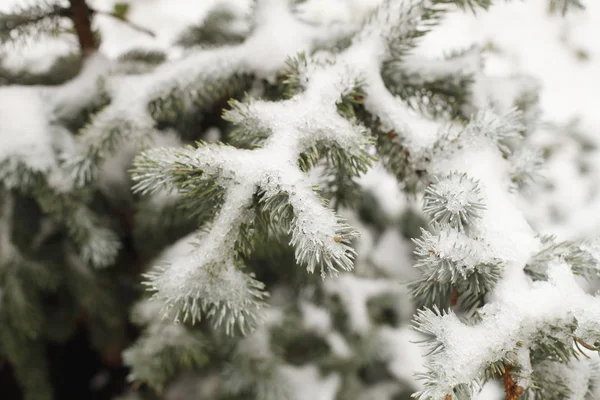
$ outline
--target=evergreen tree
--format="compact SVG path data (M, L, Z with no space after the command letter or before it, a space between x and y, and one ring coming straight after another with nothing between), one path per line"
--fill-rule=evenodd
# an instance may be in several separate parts
M102 36L92 28L96 17L103 14L148 36L152 31L129 20L127 3L117 3L112 11L101 11L84 0L36 1L0 17L0 47L9 53L45 35L70 35L78 40L78 53L59 58L46 73L11 70L0 61L0 327L0 354L12 368L28 400L54 398L46 351L47 343L67 341L83 325L106 363L120 351L132 385L121 399L410 399L471 399L487 381L502 381L507 399L591 399L598 395L600 332L600 300L583 289L575 277L594 279L599 275L597 242L565 241L535 232L516 203L538 179L544 153L529 140L541 128L535 81L525 76L491 77L484 74L481 48L458 49L441 59L422 58L411 51L448 11L460 8L484 13L491 0L385 0L372 7L357 7L353 22L325 25L304 18L308 3L279 0L257 0L245 13L226 5L213 8L200 25L184 30L176 44L180 54L138 49L111 60L98 51ZM388 181L393 198L402 199L401 212L389 213L379 188L368 180ZM415 340L428 347L426 369L414 381L412 363L421 361ZM563 12L582 6L577 0L550 0L549 8ZM129 323L136 325L138 334L132 337Z

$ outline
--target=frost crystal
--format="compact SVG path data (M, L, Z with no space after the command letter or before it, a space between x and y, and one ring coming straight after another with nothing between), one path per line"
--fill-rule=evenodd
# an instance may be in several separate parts
M425 191L423 211L431 217L434 222L441 224L446 224L459 230L462 230L480 216L480 211L486 209L481 196L479 186L477 181L468 178L466 174L452 173L451 174L431 185Z

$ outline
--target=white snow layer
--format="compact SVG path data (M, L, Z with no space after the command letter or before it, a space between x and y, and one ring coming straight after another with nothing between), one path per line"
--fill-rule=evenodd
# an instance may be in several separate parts
M52 143L51 127L49 123L50 114L48 108L41 95L41 90L37 87L15 86L0 87L0 164L12 158L17 160L25 165L31 170L39 172L48 172L54 165L55 158Z
M522 266L537 245L533 232L515 205L515 201L507 192L510 183L506 166L496 149L484 147L459 153L437 165L440 174L452 170L464 171L483 182L483 192L487 209L479 224L483 238L507 264L505 275L491 298L494 302L488 306L483 323L475 327L466 327L451 317L445 317L441 335L448 347L445 366L453 365L449 372L451 383L471 380L480 364L473 360L486 361L498 356L494 351L511 345L525 332L531 329L534 321L550 321L576 315L583 326L594 326L600 318L597 312L590 311L589 304L598 302L583 295L564 266L556 265L551 269L551 282L531 285L522 275ZM482 45L491 39L505 54L488 56L486 71L493 73L509 74L524 71L542 79L542 111L550 118L563 121L579 113L585 127L600 128L595 98L599 81L596 62L580 63L566 51L558 36L567 31L569 40L588 51L592 60L597 60L599 55L594 38L598 37L600 3L587 1L585 14L576 13L565 20L544 16L545 0L530 0L526 2L498 3L486 13L478 13L477 17L456 13L426 38L417 53L438 55L440 49L449 49L445 44L468 46L475 37ZM47 107L36 88L0 87L0 162L13 155L34 170L45 171L52 167L54 158L47 115ZM254 44L249 53L264 55L243 61L249 68L268 76L281 65L286 56L310 47L311 33L293 38L280 34L280 30L293 31L279 22L292 23L285 14L278 14L273 25L267 25L262 35L281 38L275 45L277 52L265 54L266 49ZM350 311L353 329L364 332L369 326L364 303L369 296L389 289L385 284L369 282L358 283L354 277L343 275L336 281L328 281L328 290L338 293ZM381 90L381 85L375 76L367 76L372 95L367 106L381 114L385 123L394 128L422 126L423 135L411 137L416 148L429 144L434 133L428 121L418 122L406 111L399 119L398 104ZM291 377L298 377L298 388L301 399L332 399L339 383L335 376L321 379L315 370L290 368L284 372ZM328 11L321 15L315 14L317 0L303 3L302 13L325 20L353 18L351 10L367 8L374 2L347 2L351 8L338 1L327 3ZM204 11L173 14L176 7L164 6L170 14L152 12L145 15L134 3L132 18L142 24L156 20L158 30L171 31L172 25L170 18L195 18ZM144 88L154 87L158 81L149 80L138 86L113 86L113 95L118 99L125 99L122 104L138 103L139 89L145 97ZM114 37L107 36L103 49L108 54L117 54L134 42L115 37L130 28L111 26L106 32L114 32ZM396 217L404 202L397 193L384 206L388 215ZM329 325L326 319L313 316L306 320L306 325L320 331ZM384 192L380 196L389 200L388 187L383 188L366 180L367 185ZM399 365L392 364L392 368L399 377L408 373ZM379 256L378 264L389 264L389 258ZM312 390L306 381L314 382ZM464 334L473 339L464 341ZM140 39L139 44L145 44L146 39ZM197 66L195 58L189 64ZM298 26L300 33L306 28Z

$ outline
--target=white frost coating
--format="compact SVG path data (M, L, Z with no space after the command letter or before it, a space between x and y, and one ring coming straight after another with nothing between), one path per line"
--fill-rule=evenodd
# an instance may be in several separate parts
M44 99L43 93L40 87L9 86L0 88L0 166L0 178L7 187L18 187L29 184L28 179L31 173L39 173L45 176L48 185L59 192L71 190L72 182L68 175L58 165L57 154L65 151L73 146L73 138L64 128L53 125L49 122L50 111Z
M340 379L339 375L332 373L322 378L316 366L310 365L302 367L296 367L289 365L280 366L278 371L280 375L285 381L289 388L289 392L293 394L293 400L334 400L340 385Z
M87 59L80 74L64 84L54 87L32 86L27 87L13 86L0 88L0 162L8 160L9 164L3 172L7 174L20 163L32 172L39 172L45 174L49 185L60 191L70 190L73 180L58 166L58 156L62 154L67 157L74 152L74 138L57 124L59 119L72 117L98 98L98 79L108 73L111 64L103 55L95 54Z
M52 105L54 118L73 118L85 107L98 100L99 96L99 79L109 74L112 62L101 53L96 53L87 57L79 74L74 78L59 87L55 88L46 89L45 94Z
M508 261L520 270L537 247L537 240L534 238L535 234L529 226L520 211L516 208L514 196L508 192L511 185L507 162L503 159L495 146L475 143L456 153L448 159L437 162L432 169L433 173L445 174L450 171L466 172L468 176L480 180L481 192L486 209L481 212L481 218L476 222L476 226L479 231L479 236L483 238L483 242L489 246L489 250L495 256Z
M354 45L345 53L348 58L352 59L355 67L361 74L361 78L364 82L366 96L364 104L366 109L380 120L383 129L396 132L405 142L405 146L413 152L417 152L429 146L435 139L439 127L438 123L418 115L414 112L401 100L390 93L385 86L381 74L380 63L391 49L387 48L386 38L392 38L396 40L406 37L421 25L423 13L431 6L431 1L411 0L404 1L392 1L386 2L384 7L379 7L364 28L354 39Z
M287 140L252 151L245 151L224 146L218 147L201 147L194 151L168 151L160 150L148 152L150 159L159 160L169 166L175 161L179 160L204 171L208 176L217 176L217 181L228 190L229 195L217 219L203 241L212 241L211 253L216 257L225 257L238 236L237 230L244 221L231 218L249 205L256 187L263 188L266 200L283 192L287 197L288 204L293 208L294 216L291 226L292 242L296 249L296 258L302 264L307 264L308 271L313 272L318 265L323 264L322 274L335 274L338 267L347 270L352 268L353 252L349 245L349 241L355 234L337 217L333 211L325 207L310 187L308 178L295 165L300 149L296 145L297 141L303 140L305 136L300 134ZM230 246L219 247L219 242L230 241ZM230 225L232 221L238 221L234 227Z
M237 269L233 263L221 266L219 271L215 272L202 265L202 260L197 260L198 255L193 253L183 259L175 260L177 267L165 269L159 276L147 275L153 280L150 286L154 291L161 291L155 297L166 301L167 314L172 313L177 320L181 314L184 321L189 318L193 321L198 320L204 315L210 317L216 327L224 325L227 334L231 334L236 324L244 334L248 328L252 328L260 318L258 311L261 307L261 300L265 295L262 284Z
M586 332L597 331L600 327L600 299L584 293L577 284L568 265L559 263L549 265L549 282L539 281L526 285L502 286L496 289L496 300L483 307L481 311L482 321L474 326L463 325L454 314L436 317L432 323L438 339L444 346L443 352L433 358L431 364L433 368L443 370L438 387L438 394L443 395L452 387L460 383L469 383L475 380L488 363L504 357L507 350L515 348L519 340L523 341L526 347L529 343L529 338L538 331L541 323L566 324L574 317L578 323L578 328L575 334L583 340L588 340ZM525 382L529 377L523 376Z
M171 260L189 255L196 247L194 244L197 237L197 233L192 233L179 239L175 243L168 247L162 252L156 258L155 262L159 263L163 263L168 262Z
M285 59L301 51L313 49L322 39L335 40L336 30L312 25L296 20L290 9L288 0L262 0L257 4L256 15L259 22L258 27L243 44L202 51L176 62L165 64L147 75L111 78L107 85L112 103L98 115L81 139L82 152L90 151L102 155L104 146L111 146L105 137L108 131L117 139L131 135L143 137L153 130L154 123L146 107L149 101L174 88L200 88L204 82L227 78L237 73L252 73L268 78L285 66ZM340 95L353 88L356 81L362 81L367 95L364 106L381 121L383 128L398 132L406 141L405 145L412 150L420 150L434 140L437 126L434 122L419 117L385 88L380 71L381 58L389 52L384 43L386 37L403 38L421 23L421 14L431 5L427 2L413 0L402 2L388 2L378 10L355 39L353 45L340 54L331 66L309 69L309 85L304 93L288 101L275 103L257 102L252 111L268 125L270 120L276 123L279 135L272 135L272 139L296 135L301 128L314 130L317 141L320 133L335 141L342 149L351 150L359 136L350 132L360 129L331 111L322 115L319 121L303 120L301 126L294 122L328 109L333 100L337 101ZM75 163L79 182L94 177L93 167L80 160ZM286 116L288 120L274 119L273 116ZM342 134L335 139L336 131ZM294 124L294 129L284 129Z
M480 239L475 239L455 230L443 228L435 236L425 230L420 239L415 240L418 246L415 252L417 255L429 257L422 259L421 263L427 264L432 260L437 260L441 259L450 262L460 269L457 271L453 269L452 273L460 273L465 279L479 264L496 264L499 258L492 247Z
M349 359L354 355L349 345L343 335L338 332L330 332L326 337L326 341L330 347L332 354L333 354L342 359Z
M98 175L98 162L104 159L115 149L117 144L126 139L140 147L145 147L149 139L155 132L155 123L148 108L148 102L171 90L178 90L188 87L195 87L187 94L193 96L197 90L203 90L203 83L209 80L225 79L239 71L239 56L236 62L236 53L230 54L228 47L204 51L190 56L176 63L168 63L157 68L150 73L139 75L106 77L105 82L105 89L110 99L110 104L102 109L84 129L78 141L77 155L73 155L69 162L72 166L77 183L81 185ZM191 99L184 99L189 106Z
M470 141L464 143L463 149L444 159L437 160L431 167L431 173L444 177L449 171L465 172L469 177L478 179L481 185L481 193L486 209L481 212L481 218L475 222L474 229L487 250L481 254L490 254L504 261L503 276L489 298L491 302L482 309L483 321L472 327L462 324L454 314L445 315L434 322L437 338L444 344L444 352L432 357L429 367L444 374L438 374L436 387L423 389L421 395L426 398L444 397L455 386L462 383L470 384L477 379L487 363L505 357L505 352L514 348L518 340L526 338L538 321L551 321L555 318L565 318L573 311L564 300L564 293L548 288L549 283L538 284L546 289L538 296L522 270L529 257L535 252L539 245L534 233L515 204L513 197L509 192L510 185L509 166L493 143L494 137L485 132L472 132L491 139L487 144L485 139L475 139L474 135L469 135ZM553 297L561 304L559 308L553 308L549 296ZM485 123L478 126L502 126L495 123ZM483 121L492 121L487 117ZM527 386L525 377L523 384ZM564 313L560 314L561 307Z
M239 124L247 124L252 130L271 131L262 148L250 151L224 146L202 146L194 151L187 149L179 152L167 151L150 151L143 157L159 163L158 183L152 175L157 172L138 173L138 189L147 190L157 184L168 184L163 176L175 162L179 161L212 177L227 191L227 199L217 219L203 240L202 251L224 259L232 246L221 247L217 243L224 240L233 243L237 237L234 233L243 221L237 221L235 226L223 216L237 213L246 206L255 188L263 190L265 204L283 194L294 213L290 231L298 263L307 264L308 271L312 272L321 264L321 275L336 274L338 269L349 270L353 267L354 251L350 246L350 240L358 234L338 218L332 210L325 208L310 187L310 179L296 167L300 153L310 150L318 144L334 147L349 157L364 158L371 143L365 128L339 115L336 105L341 96L353 90L357 81L364 80L368 96L383 109L387 109L390 96L396 107L388 110L388 117L399 115L410 119L408 108L386 90L380 75L379 62L386 51L381 35L404 36L414 29L429 2L390 2L372 18L351 46L329 62L308 61L305 71L305 90L291 99L277 103L258 101L241 106L226 114L229 119ZM266 0L259 5L258 16L267 28L272 24L279 26L273 14L287 20L283 13L289 13L287 1ZM392 124L411 141L411 134L401 120ZM243 45L254 46L252 37ZM384 115L375 114L386 124ZM419 137L430 137L423 132L419 131ZM232 196L233 191L246 194ZM398 17L389 18L390 14Z
M173 89L182 89L185 95L194 95L196 91L204 90L204 83L227 79L237 74L253 74L266 78L272 78L276 72L285 67L287 58L300 52L312 50L316 44L325 39L331 40L332 30L298 21L293 15L288 0L261 0L256 6L257 28L245 42L241 44L197 51L180 60L162 65L150 73L141 75L108 77L106 87L112 102L96 116L90 126L86 128L79 145L82 154L101 150L106 144L105 136L109 133L123 139L133 134L137 139L144 138L154 130L154 123L147 108L148 103ZM82 159L75 163L80 183L93 177L95 173Z
M63 85L52 88L36 86L25 87L11 86L0 88L0 179L5 187L28 191L33 183L44 190L35 190L32 194L44 212L66 223L67 230L70 237L77 245L84 260L98 266L108 265L116 254L119 246L115 235L109 230L97 224L94 214L81 202L83 201L73 189L73 180L59 163L59 156L71 153L74 146L73 136L65 128L54 123L54 94L60 93L67 86L69 91L79 88L85 90L90 80L94 80L95 74L84 74L80 79L75 79L76 83L69 82ZM73 101L83 101L80 97Z
M529 258L539 250L540 242L516 205L516 201L511 191L510 164L501 156L510 150L502 145L503 138L515 138L520 126L512 111L506 118L500 118L489 110L477 114L461 134L453 133L444 139L458 141L457 146L435 155L427 170L435 177L442 177L454 170L480 182L482 200L486 207L470 227L470 233L484 246L474 254L488 254L503 262L502 277L486 299L488 303L480 309L481 320L470 326L462 323L454 313L439 316L425 312L419 314L418 321L424 331L433 333L442 347L440 351L432 355L428 364L432 372L430 384L422 389L416 396L426 399L443 398L459 384L474 385L491 362L499 361L515 350L521 370L516 376L518 384L526 388L531 386L531 368L529 352L535 334L539 334L545 324L567 325L574 317L579 325L574 335L591 342L590 333L598 331L600 323L600 298L588 295L578 286L568 264L550 263L548 271L549 280L532 282L525 274L523 269ZM481 94L481 99L487 99L488 82L476 80L474 91ZM504 97L497 108L506 107L510 102ZM445 249L446 254L452 254L451 246Z
M596 398L597 393L590 392L590 383L597 379L593 372L594 368L598 368L598 355L596 353L586 355L590 358L583 358L579 360L573 360L567 364L549 363L548 368L549 375L555 379L559 379L568 384L570 392L566 400L578 400L592 398Z
M204 315L208 316L216 326L224 325L227 334L231 334L236 325L244 334L248 329L252 329L261 318L262 299L268 295L263 291L264 285L239 269L234 257L233 247L240 227L245 219L244 204L239 208L235 207L239 198L248 199L248 187L239 186L230 192L215 222L215 229L211 230L211 234L201 239L197 247L185 255L170 260L170 265L158 268L147 275L149 279L148 285L155 293L154 297L165 301L166 313L178 320L180 316L185 320L189 318L193 321L198 320Z
M28 41L26 45L15 46L11 46L10 50L5 46L1 52L2 59L0 65L12 72L17 72L44 73L49 71L59 57L64 57L78 50L78 45L76 37L65 32L56 36L45 36L39 37L34 41ZM9 4L14 0L6 0L2 2L1 6L8 4L7 12L10 12L13 5Z
M338 210L339 214L345 218L351 226L354 226L359 233L360 231L360 236L355 241L354 247L357 254L355 261L355 265L356 271L360 273L361 268L371 268L367 263L368 259L375 243L376 231L373 227L365 224L361 221L359 216L352 209L343 209Z
M410 110L406 104L399 98L391 94L386 88L378 70L373 71L373 68L369 68L365 77L367 96L364 103L367 110L380 118L382 125L382 129L396 132L405 140L404 145L413 152L417 152L429 146L435 140L435 135L439 129L439 124L436 122L417 115L414 111Z

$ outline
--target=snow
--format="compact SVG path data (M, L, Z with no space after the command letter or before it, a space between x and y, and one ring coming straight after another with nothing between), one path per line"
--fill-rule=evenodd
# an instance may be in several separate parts
M456 153L434 162L432 171L440 176L454 170L465 173L481 182L483 203L487 206L480 219L474 223L473 231L489 248L486 252L505 261L502 278L488 298L488 304L481 309L482 320L474 325L463 324L453 313L438 317L431 322L437 338L443 345L441 353L433 355L430 360L430 366L439 372L435 389L425 389L422 395L426 398L442 397L458 384L474 382L488 363L500 359L520 341L524 343L518 354L523 367L519 383L526 388L530 385L528 353L531 337L544 324L563 324L575 317L579 325L577 335L588 335L598 320L598 299L585 294L574 279L568 266L561 264L552 264L549 282L531 282L524 274L522 269L528 259L539 246L533 230L518 207L515 196L510 193L510 165L502 159L498 148L482 142L469 135L471 139ZM485 93L493 89L484 79L475 82L475 101L491 97ZM492 114L475 120L474 133L479 133L484 126L499 127ZM498 103L501 112L505 112L510 99L516 92L510 89ZM516 130L508 125L500 131L501 136L510 135ZM490 136L491 141L498 141L497 137ZM495 127L491 132L500 132Z
M530 0L521 2L497 2L489 10L475 14L455 12L445 18L441 25L425 36L416 51L421 55L437 57L448 48L467 48L475 42L482 47L491 42L500 51L488 53L486 57L485 72L492 76L520 74L531 75L540 81L542 89L540 100L544 115L556 122L566 122L575 115L581 116L583 125L592 129L600 126L600 121L592 100L597 97L596 89L600 84L596 61L600 55L596 41L600 30L597 22L600 17L600 4L595 1L585 1L585 10L569 12L566 16L548 14L546 0ZM591 62L580 62L572 52L573 47L585 49L589 54Z
M322 38L332 39L332 31L318 26L313 26L293 18L287 0L262 0L257 4L255 13L260 24L243 44L210 49L197 50L179 60L163 64L151 73L133 76L117 76L108 78L107 89L112 103L97 115L91 125L86 128L81 141L82 154L106 145L105 135L110 134L122 138L134 135L131 140L143 138L150 134L155 127L147 109L148 103L173 89L184 88L189 95L204 90L205 82L217 80L225 81L237 74L251 73L266 79L272 79L276 71L283 68L288 57L295 56L298 52L312 50ZM303 118L325 103L331 108L331 112L322 116L322 123L329 122L325 127L327 136L341 145L342 149L350 149L358 135L351 135L353 126L335 113L333 99L322 99L318 104L307 101L296 103L292 101L280 104L257 103L254 111L265 117L284 114L288 116L287 126L294 129L284 130L283 121L279 121L280 138L294 135L300 128L300 121L305 130L311 127ZM330 73L314 80L324 83L306 94L314 100L326 93L336 94L336 101L340 90L344 90L351 83L339 80L335 67ZM86 178L86 165L80 165L80 178ZM342 86L337 90L327 90L331 85ZM297 104L293 111L288 108L291 104ZM340 138L333 137L336 132L340 132ZM327 80L333 76L333 83ZM291 140L286 148L291 148ZM117 120L120 126L114 126ZM341 78L348 76L344 73Z
M484 242L491 246L490 251L502 259L513 261L517 268L521 268L529 257L536 247L535 234L529 226L520 211L516 208L514 198L508 191L510 184L507 164L496 149L489 146L485 147L473 146L456 153L453 157L440 161L435 167L434 171L444 172L453 170L466 172L468 176L477 179L481 184L483 202L487 209L482 211L481 218L477 223Z
M0 175L5 184L9 187L18 187L29 184L28 180L32 174L40 173L45 176L47 183L59 193L71 190L72 182L68 175L58 165L58 154L65 152L72 148L74 140L70 134L64 129L51 123L51 92L36 86L6 86L0 88L0 164L2 168Z
M119 21L107 16L97 16L95 23L102 32L102 44L99 51L113 58L130 50L142 48L169 51L181 30L186 27L201 22L212 7L224 1L212 0L196 1L180 0L158 1L133 0L128 2L130 6L128 14L128 19L135 23L152 31L155 37L137 31ZM114 0L93 0L92 5L101 10L111 11ZM239 8L248 7L249 2L244 0L238 0Z
M330 314L327 310L310 303L303 301L300 304L300 308L302 315L302 324L305 329L320 335L326 340L330 347L333 354L341 358L346 359L352 357L352 352L347 342L341 334L336 331L332 331L332 323Z
M143 302L136 305L134 312L138 315L139 321L149 325L147 339L145 342L144 351L148 356L155 356L161 352L165 347L174 346L198 345L198 338L191 335L185 326L173 324L165 321L160 318L160 304L153 302Z
M309 25L298 20L292 15L288 0L260 0L257 10L256 22L258 27L244 44L245 62L248 70L257 72L259 77L270 78L281 68L288 57L300 52L305 52L311 49L317 36L314 28Z
M76 38L70 35L64 35L54 38L44 38L29 44L23 48L17 46L9 51L2 51L0 48L0 65L5 68L15 71L23 70L40 73L46 72L53 66L55 61L60 57L68 56L78 50L78 46Z
M433 324L437 338L444 346L443 352L432 357L434 368L443 368L445 373L439 386L443 396L443 390L461 383L469 383L476 379L481 371L488 363L504 357L507 351L516 347L518 341L524 341L524 350L530 343L530 338L539 330L542 323L559 325L569 322L574 317L580 326L575 334L587 341L586 331L598 331L600 316L600 299L584 293L577 284L568 265L560 263L550 264L549 282L539 281L525 287L518 285L511 286L499 285L497 296L494 301L483 307L481 311L482 321L472 326L465 325L452 313L437 317ZM523 380L529 378L524 373Z
M385 128L404 134L412 151L427 149L439 136L437 123L418 117L384 88L370 50L358 46L325 71L311 70L307 74L310 83L304 96L276 107L260 103L254 110L273 131L264 151L236 152L220 148L202 149L195 153L197 164L206 169L219 168L228 195L224 207L197 249L183 242L165 256L173 265L153 283L168 297L210 295L214 301L246 301L248 279L223 255L230 251L235 229L247 218L242 211L257 183L271 195L284 190L297 215L293 229L299 260L334 256L344 270L353 264L346 248L334 240L344 225L316 198L310 187L310 180L294 167L298 151L308 148L318 140L328 140L347 149L364 146L360 130L336 116L330 102L351 83L349 76L360 76L367 83L366 107L380 117ZM464 172L481 182L481 192L486 208L473 228L482 244L474 253L502 259L505 263L504 276L490 296L480 324L467 327L452 315L439 318L439 337L447 347L438 362L448 369L448 385L471 381L480 372L480 367L531 334L538 323L565 320L575 315L581 325L578 334L585 337L600 321L597 300L583 293L564 264L552 265L549 282L530 283L521 270L538 245L534 230L528 224L515 194L509 194L511 168L493 143L474 141L432 165L433 175L444 176L450 171ZM588 1L586 14L575 13L564 20L544 15L545 0L500 3L476 16L454 13L421 44L403 64L430 77L466 68L478 71L480 55L475 49L452 63L435 60L441 48L469 47L475 39L482 48L491 40L500 52L488 54L484 70L493 75L488 79L478 76L473 98L478 106L492 97L498 112L505 113L518 92L538 85L526 79L504 80L496 76L527 72L541 79L541 107L545 117L562 123L579 113L584 129L595 132L600 126L597 109L597 39L600 3ZM151 134L153 126L144 105L167 87L199 85L206 80L248 70L268 79L282 66L287 56L310 49L325 36L323 32L293 18L282 1L264 0L261 8L266 21L245 44L221 50L204 50L159 68L150 76L110 78L107 85L113 103L88 132L89 144L103 135L106 123L118 116ZM0 87L0 163L13 156L33 170L46 172L55 167L51 128L47 122L48 108L38 88ZM178 0L170 3L153 1L151 7L140 1L132 3L131 19L158 32L155 40L109 19L99 17L97 23L106 33L101 51L112 58L135 46L166 48L174 36L173 26L180 27L202 19L208 5ZM353 330L363 334L371 328L366 309L368 298L396 289L388 282L345 275L325 283L326 291L339 295L348 312ZM543 208L554 206L562 212L586 202L587 193L574 189L586 184L572 165L579 154L576 148L562 147L560 154L545 174L562 178L561 196L544 200ZM303 19L315 21L358 21L377 1L311 0L299 5ZM338 376L321 377L313 367L283 367L282 373L296 383L300 399L332 399L340 383ZM364 187L374 192L384 212L392 221L397 219L407 203L393 178L377 167L360 179ZM402 328L379 332L390 346L390 368L396 377L409 380L417 366L402 360L420 361L418 348L409 344L411 333ZM69 108L90 102L96 77L104 74L107 63L97 56L77 79L53 93L58 104L75 99ZM395 230L385 231L369 260L389 272L407 263L407 245ZM347 352L341 336L332 331L328 312L314 305L302 304L304 326L325 335L339 354ZM563 227L544 226L566 236L597 231L598 200L577 213L572 212ZM573 365L575 395L582 395L585 366ZM585 48L593 62L580 62L567 50L573 47ZM497 387L488 385L480 395L480 399L502 397ZM223 280L229 291L213 293L209 279ZM225 262L226 266L217 273L202 266ZM440 251L451 255L452 246L445 242ZM19 65L9 58L8 66Z
M303 19L323 24L335 22L344 23L352 23L357 24L362 23L366 15L371 12L377 5L381 3L381 0L309 0L298 4L297 9L298 13Z
M314 70L310 74L310 85L305 92L287 101L276 103L257 101L244 107L244 112L253 116L265 128L273 132L262 148L251 151L236 149L229 147L201 147L189 156L209 175L218 176L219 183L230 192L236 187L245 187L249 197L255 185L264 190L267 199L283 192L287 195L289 204L294 210L291 232L292 236L291 244L296 248L296 257L300 264L307 264L308 272L313 272L318 265L323 264L322 275L333 274L339 269L348 270L352 268L353 251L349 246L349 240L357 234L348 227L330 210L325 208L312 189L308 177L297 168L296 162L300 153L320 143L336 145L343 151L360 157L370 143L363 128L353 125L338 114L335 105L339 95L352 87L355 75L351 75L352 67L344 61ZM240 209L248 198L237 196L230 198L232 208ZM218 219L213 225L208 237L219 237L213 230L230 228L222 227ZM239 119L243 114L231 113L232 118ZM172 162L178 157L164 159L164 163ZM149 157L162 157L155 153ZM220 215L227 215L223 210Z
M55 164L55 157L52 145L51 127L49 123L49 111L46 104L42 98L40 88L36 87L14 86L0 87L0 163L13 160L22 163L32 171L48 173Z
M309 365L301 367L290 366L286 365L279 368L279 373L289 386L290 393L293 393L293 400L334 400L338 389L340 385L340 379L338 375L332 373L322 378L316 366Z
M131 180L131 175L129 171L131 167L132 160L139 151L140 144L128 142L121 146L109 157L101 164L97 185L107 196L114 198L121 196L127 197L131 195L131 191L129 187ZM173 131L164 131L160 132L155 132L150 139L151 147L182 147L183 144L179 136ZM162 209L169 205L173 205L181 196L175 192L159 192L153 193L149 201L157 210Z
M398 220L407 203L405 194L401 190L397 181L393 175L386 171L382 164L378 163L364 174L359 177L358 181L362 187L372 193L378 201L378 205L383 213L391 220Z
M481 391L473 398L476 400L501 400L505 398L505 394L503 388L501 388L499 384L495 382L490 382L485 385Z
M166 265L156 268L147 275L147 284L155 293L154 297L165 302L165 313L179 322L180 316L184 322L189 319L193 322L209 316L215 327L224 326L226 334L231 334L236 326L244 333L249 329L253 329L261 318L262 299L268 295L262 291L264 285L239 269L233 258L233 252L231 248L223 250L221 246L233 246L234 241L226 240L219 242L210 239L202 241L190 251L185 251L189 246L189 237L185 237L174 247ZM225 206L218 218L235 219L241 215L232 213ZM223 253L229 254L228 258L221 258ZM223 238L219 231L217 237ZM230 226L222 223L221 227ZM239 230L239 225L235 225Z
M272 350L270 343L271 338L269 329L274 326L280 326L284 319L283 310L273 307L264 310L263 313L264 321L256 330L246 337L239 341L235 350L243 357L247 357L259 359L267 359L274 356Z
M367 63L356 65L356 59L378 61L376 53L379 49L375 43L379 39L377 28L370 27L365 35L330 64L307 68L307 87L303 93L287 101L276 103L257 101L244 107L244 114L248 114L272 133L261 150L247 151L224 147L201 147L195 153L192 158L200 163L199 167L209 175L215 175L228 192L227 201L204 241L222 240L232 228L229 215L231 210L243 207L247 199L240 195L232 196L230 192L237 190L249 196L255 186L261 187L265 192L266 199L282 192L287 194L289 203L294 211L291 231L292 237L291 244L295 247L297 260L303 264L307 263L308 272L313 272L318 264L324 263L327 268L322 269L322 275L334 273L339 269L348 270L352 268L353 250L347 245L355 233L344 225L331 210L324 208L309 186L307 178L295 166L299 153L310 148L319 142L334 144L347 153L360 155L369 144L364 129L345 120L336 112L335 103L341 94L351 89L357 79L366 77L367 89L378 92L367 97L379 98L379 106L386 104L391 96L383 85L377 64ZM290 15L286 3L273 0L266 0L260 3L258 10L258 19L271 38L277 32L288 28ZM260 28L239 48L256 48L255 41L266 41ZM224 257L222 251L214 251L217 247L204 247L204 251ZM303 43L293 42L283 53L289 53L292 48L297 49ZM389 115L404 110L408 113L407 106L390 109ZM272 55L278 58L274 64L284 62L279 52L273 50ZM313 31L302 26L299 37L303 37ZM269 67L270 61L261 58L261 65ZM231 113L232 118L239 119L243 114ZM230 52L236 46L215 51ZM117 110L123 109L123 105L119 104L111 107ZM394 29L387 20L384 29ZM161 75L160 68L155 74Z
M465 325L453 313L439 318L436 334L446 347L434 363L447 369L438 396L442 397L456 384L474 382L488 362L498 360L521 339L526 339L535 331L536 323L563 321L575 314L584 330L592 326L596 313L589 313L583 303L591 301L567 275L556 281L532 284L523 273L523 266L539 246L535 233L517 206L515 197L511 192L511 167L501 155L509 150L499 145L502 139L515 138L520 127L512 113L502 117L484 108L462 134L451 135L459 144L442 156L438 153L429 167L430 175L442 177L452 170L481 182L481 202L486 205L479 219L473 222L472 233L477 239L455 237L439 244L435 252L459 259L469 269L482 260L503 260L503 276L489 297L490 303L482 310L483 322L473 326ZM411 152L418 153L427 150L439 138L438 123L417 116L386 90L381 79L378 62L382 52L377 22L382 24L383 34L389 26L375 18L355 43L326 66L309 65L305 72L306 91L288 101L276 104L257 101L244 109L272 133L263 148L250 152L227 149L200 149L194 154L208 172L217 164L227 189L252 183L265 188L268 198L281 191L286 192L296 215L292 244L296 246L298 260L318 258L332 254L337 227L334 217L323 209L308 187L306 178L292 166L300 150L308 148L317 140L326 140L348 149L361 143L361 132L338 118L331 107L338 96L350 87L352 81L360 77L365 83L365 107L381 120L384 129L394 130L404 137ZM394 290L388 282L344 274L336 280L326 281L324 287L328 293L338 295L348 314L351 330L363 335L371 329L366 304L369 298ZM444 74L466 66L477 72L473 100L475 107L483 107L492 98L498 112L509 113L510 104L520 92L506 81L506 90L498 96L489 92L502 81L483 79L479 72L479 54L474 51L452 62L427 62L424 72L429 75ZM321 310L312 309L312 319L304 319L305 325L324 333L330 325L329 316ZM472 251L473 260L466 260L462 254L453 255L456 243L464 241ZM276 60L266 58L264 73L268 74L270 66L281 62L278 51L274 51ZM299 36L293 46L301 48L307 45ZM400 377L407 374L393 363L394 372ZM212 227L218 232L224 230L218 219ZM567 294L573 301L556 304ZM409 67L422 60L408 58ZM239 207L243 202L240 197L231 203ZM414 22L402 14L407 26ZM310 244L311 240L317 243L316 253ZM464 337L472 338L465 345Z
M392 294L397 293L400 289L399 284L383 279L370 279L358 277L352 274L346 273L339 276L338 278L325 281L324 286L326 293L338 296L348 316L350 328L356 333L360 335L364 335L368 333L372 325L368 314L367 303L371 298L384 294Z
M422 382L414 378L415 374L424 372L425 353L424 349L415 344L422 341L426 338L419 333L407 327L400 328L396 329L388 327L384 327L379 330L378 335L379 357L383 359L387 364L392 375L397 379L404 382L409 382L416 389L422 389Z
M306 302L300 302L300 309L302 313L303 323L304 328L310 331L317 333L323 334L328 332L331 328L331 318L327 310L325 309Z
M379 239L375 248L370 253L370 258L371 262L391 276L402 282L417 278L414 273L414 269L408 268L414 263L410 256L413 247L409 241L400 235L400 234L395 228L389 228L384 231Z
M98 101L100 90L100 78L105 77L109 73L111 66L110 60L101 53L96 53L87 58L79 74L74 78L56 88L52 88L47 91L53 104L54 109L51 115L55 118L72 118L78 114L81 110L93 103Z
M439 124L424 117L417 116L414 111L410 110L407 104L389 92L385 86L378 66L366 64L361 70L362 76L365 82L365 88L366 96L364 104L366 109L381 120L382 130L396 132L399 136L405 140L406 147L413 153L418 153L432 144L439 129ZM373 60L373 54L351 54L357 59Z

